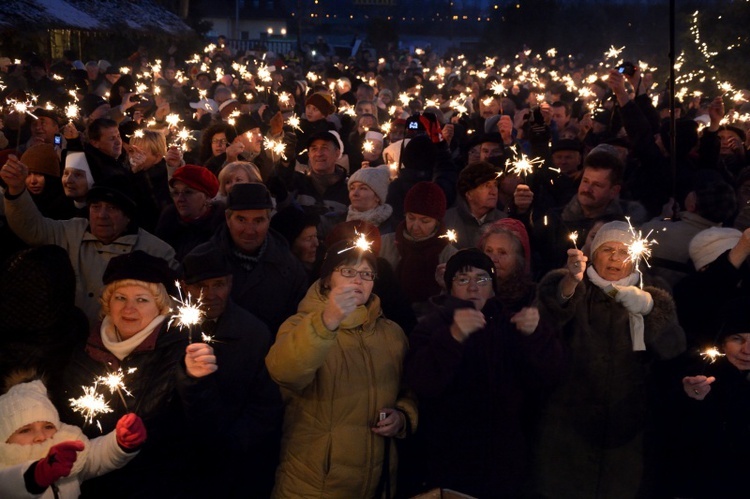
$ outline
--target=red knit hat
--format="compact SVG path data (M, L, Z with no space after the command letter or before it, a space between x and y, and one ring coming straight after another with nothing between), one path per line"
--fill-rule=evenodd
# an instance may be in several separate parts
M177 168L169 182L170 187L174 187L174 182L180 181L194 189L204 193L210 198L214 198L218 192L219 186L218 180L214 174L206 168L201 166L187 164Z
M495 229L504 229L512 233L519 241L523 247L525 262L525 272L530 272L531 257L530 250L530 243L528 233L523 223L518 220L510 218L503 218L483 227L482 235L477 245L481 250L489 236L495 233Z
M429 181L421 181L416 184L408 191L404 201L404 213L415 213L424 216L428 216L436 219L440 222L442 222L446 212L447 201L442 189L434 183Z

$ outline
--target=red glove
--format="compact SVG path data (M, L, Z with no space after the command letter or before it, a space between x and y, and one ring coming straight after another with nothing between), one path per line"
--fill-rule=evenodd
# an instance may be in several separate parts
M116 426L116 439L118 444L126 451L135 451L144 443L147 437L146 429L140 417L133 413L129 413L119 419Z
M36 462L34 473L34 478L37 484L42 488L46 488L61 478L69 475L74 464L77 458L77 452L84 450L85 447L83 442L77 440L75 441L66 441L51 447L46 457Z

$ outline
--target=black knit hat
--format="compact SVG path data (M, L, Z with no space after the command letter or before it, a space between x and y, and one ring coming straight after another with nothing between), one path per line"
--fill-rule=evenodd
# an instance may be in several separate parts
M721 328L717 335L717 339L720 344L727 336L735 334L746 333L750 333L750 313L747 312L750 310L750 296L744 295L735 297L729 300L724 307L720 316L724 320Z
M106 268L101 281L106 285L116 281L130 279L152 283L163 284L169 291L175 287L174 283L178 276L176 272L170 268L167 261L163 259L149 254L141 250L136 250L130 253L117 256L111 259Z
M227 209L238 211L247 210L253 210L272 209L273 206L270 194L265 185L260 183L245 183L234 185L227 198Z
M124 175L115 175L95 183L93 187L87 192L87 203L90 205L95 202L100 201L105 201L121 209L126 216L132 220L136 217L137 208L129 181Z
M495 267L491 259L483 252L476 248L467 248L459 251L452 256L447 262L444 276L445 285L447 290L451 290L453 280L456 274L464 269L474 267L486 271L492 278L492 283L493 291L496 291Z
M498 178L498 170L490 162L481 161L469 165L460 172L457 184L457 188L460 195L463 196L468 192L487 182Z
M279 211L271 218L270 227L280 233L288 241L290 248L296 239L306 227L317 226L320 222L320 217L315 213L296 205L290 205Z
M183 258L182 264L185 284L192 284L206 280L224 277L232 273L232 267L226 255L212 246L206 246L202 245L197 247Z

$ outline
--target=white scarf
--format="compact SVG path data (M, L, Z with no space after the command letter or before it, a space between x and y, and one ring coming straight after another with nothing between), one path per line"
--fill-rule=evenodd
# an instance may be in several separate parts
M142 330L130 338L124 340L120 340L116 332L110 316L106 316L102 322L100 331L102 340L104 347L120 360L124 359L144 341L166 318L166 315L159 315L153 320Z
M388 204L381 204L374 208L363 212L355 210L350 206L349 207L346 221L350 221L355 220L355 221L362 220L369 222L377 227L379 225L390 217L393 211L392 207Z
M639 282L640 276L638 272L633 272L628 276L617 281L607 281L597 274L593 266L589 266L586 271L589 279L593 284L610 296L614 297L613 292L616 286L634 286ZM628 311L631 341L633 346L633 351L646 351L644 336L644 319L642 314L635 314Z

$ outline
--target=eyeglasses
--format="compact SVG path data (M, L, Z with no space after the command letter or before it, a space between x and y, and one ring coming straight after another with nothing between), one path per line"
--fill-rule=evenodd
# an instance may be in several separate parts
M468 286L472 281L478 286L485 286L491 283L492 277L488 275L482 275L475 278L468 276L457 276L453 278L453 282L459 286Z
M356 269L345 267L337 269L343 277L350 278L354 278L358 273L362 280L367 281L373 281L377 277L377 273L372 271L357 271Z
M217 145L225 145L229 142L225 139L213 139L211 142L212 144Z

